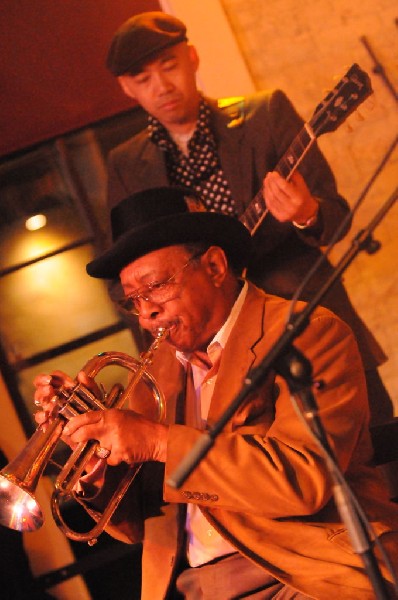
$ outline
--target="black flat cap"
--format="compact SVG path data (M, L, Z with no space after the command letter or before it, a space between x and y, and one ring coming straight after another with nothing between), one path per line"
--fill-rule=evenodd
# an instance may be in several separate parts
M183 22L171 15L158 11L139 13L128 20L116 31L109 50L106 62L107 67L116 77L127 73L132 74L138 73L146 62L148 62L163 50L174 45L187 40L186 33L186 27Z
M244 225L234 217L219 213L206 211L201 202L191 191L181 188L161 187L144 190L128 197L115 206L111 212L111 220L113 244L110 248L86 266L87 273L94 278L116 279L123 268L138 258L155 250L169 246L195 242L203 242L223 248L232 266L240 272L247 264L251 248L251 235Z

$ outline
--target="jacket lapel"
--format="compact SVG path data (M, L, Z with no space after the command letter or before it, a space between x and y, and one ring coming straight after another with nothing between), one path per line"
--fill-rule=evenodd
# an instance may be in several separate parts
M151 181L151 187L169 186L164 158L162 153L156 145L152 143L148 139L144 144L141 155L139 159L139 164L138 168L134 168L134 175L137 179L139 183L139 187L143 189L148 187L148 181Z
M243 152L243 146L245 142L245 135L244 120L238 119L234 120L224 111L218 108L216 102L209 100L212 113L212 120L218 145L218 149L222 168L229 183L232 195L238 208L239 213L243 212L244 208L252 198L253 194L251 182L252 177L247 177L247 173L251 173L253 169L253 162L252 155L248 147Z
M219 418L241 390L246 375L253 366L258 356L258 345L263 336L263 322L265 306L265 297L261 291L249 284L247 295L243 306L223 353L208 417L208 423L211 427ZM228 430L232 426L228 425Z

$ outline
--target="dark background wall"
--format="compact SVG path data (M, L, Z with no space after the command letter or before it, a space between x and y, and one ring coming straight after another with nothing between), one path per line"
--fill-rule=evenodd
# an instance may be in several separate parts
M121 92L115 79L106 69L104 64L108 47L113 34L122 22L134 14L142 11L159 9L159 3L154 0L33 0L2 0L0 15L0 157L107 117L131 107L131 102Z

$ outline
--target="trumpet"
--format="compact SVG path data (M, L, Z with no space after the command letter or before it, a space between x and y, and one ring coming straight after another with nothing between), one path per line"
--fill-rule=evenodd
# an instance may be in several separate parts
M40 528L44 522L43 512L34 494L44 470L49 463L68 420L72 417L90 410L105 410L111 408L121 408L132 394L138 383L142 380L148 387L156 404L158 422L165 419L165 404L164 397L154 378L147 370L152 361L155 352L168 333L168 329L160 328L156 331L154 340L148 350L142 353L139 360L120 352L103 352L89 360L82 369L90 378L94 378L105 366L118 365L134 373L125 388L120 384L115 384L102 402L83 384L77 383L72 389L60 388L54 399L58 409L57 415L49 424L39 425L19 455L0 471L0 525L23 532L34 531ZM85 505L86 511L97 521L92 529L85 533L78 532L69 527L62 516L61 503L71 497L81 503L74 489L99 445L95 439L78 444L71 454L55 481L53 494L51 500L51 507L54 520L68 538L94 545L108 523L124 495L140 470L142 464L131 465L122 479L101 516Z

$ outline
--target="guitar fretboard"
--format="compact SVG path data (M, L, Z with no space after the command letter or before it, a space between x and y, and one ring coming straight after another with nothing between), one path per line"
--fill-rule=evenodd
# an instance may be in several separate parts
M279 161L275 168L278 173L287 180L289 179L308 151L316 138L309 124L305 124L303 128L295 138L283 156ZM262 189L260 189L240 217L240 220L253 235L265 217L268 212L263 195Z
M287 180L289 179L315 140L322 134L328 131L334 131L356 108L366 98L373 92L369 76L354 63L332 91L328 93L322 101L316 108L312 117L304 126L274 169ZM268 210L261 189L250 203L239 219L253 235L267 214Z

